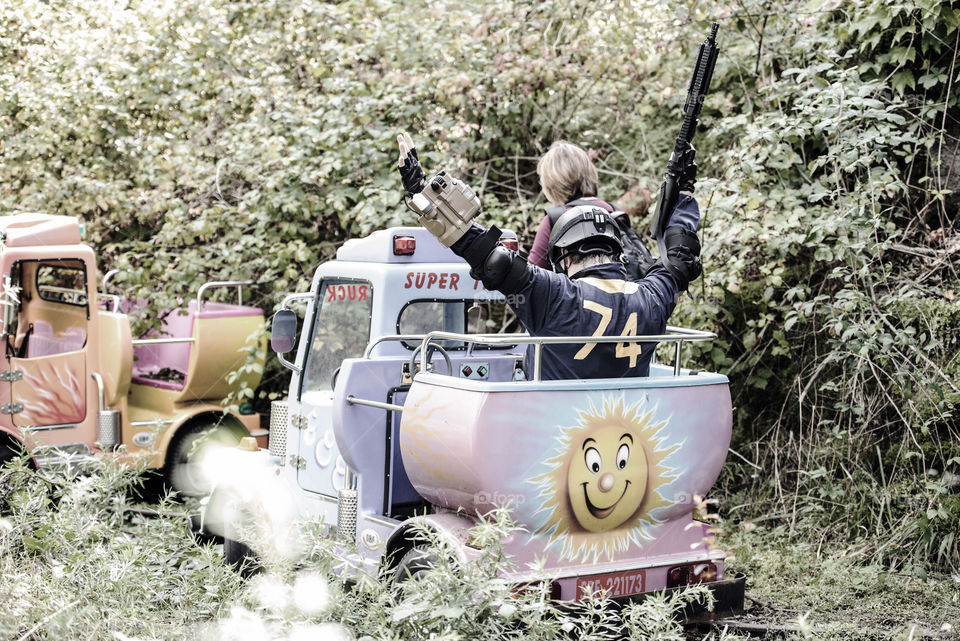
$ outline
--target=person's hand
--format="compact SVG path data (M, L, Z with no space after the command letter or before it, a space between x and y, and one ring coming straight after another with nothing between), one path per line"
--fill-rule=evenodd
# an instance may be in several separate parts
M419 160L417 152L411 137L408 133L404 132L397 136L399 149L399 157L398 166L403 186L409 197L423 190L427 178Z
M696 181L697 171L697 166L694 159L696 150L690 143L687 150L684 155L684 164L685 168L680 174L677 179L678 187L680 191L690 194L694 193L694 186Z

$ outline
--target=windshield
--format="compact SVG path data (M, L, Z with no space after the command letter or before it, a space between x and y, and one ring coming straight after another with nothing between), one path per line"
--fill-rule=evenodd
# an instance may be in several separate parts
M368 281L338 279L325 281L321 285L319 300L312 335L312 343L308 357L304 381L304 390L331 390L334 373L344 359L361 357L369 340L373 297L372 286Z

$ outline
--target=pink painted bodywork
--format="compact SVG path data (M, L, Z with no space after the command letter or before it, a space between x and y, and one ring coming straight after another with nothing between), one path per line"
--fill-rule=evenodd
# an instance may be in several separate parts
M0 404L22 404L22 409L11 406L12 413L0 413L0 431L30 448L86 445L96 453L99 394L91 373L101 374L107 408L120 411L122 442L132 454L149 454L151 466L163 465L168 444L178 428L201 414L222 414L221 400L231 387L224 381L234 362L246 360L246 352L240 352L250 333L263 322L262 309L206 302L198 315L192 302L187 316L173 318L173 335L193 337L194 326L201 328L195 355L187 345L142 352L139 366L170 367L187 372L187 387L177 392L150 387L157 395L131 393L134 355L127 315L103 310L98 303L96 258L93 249L81 242L79 221L75 217L22 214L0 218L0 290L10 282L15 264L22 261L23 291L0 292L14 310L16 330L10 337L4 370L20 373L20 379L0 383ZM80 261L86 275L85 304L79 296L72 306L38 296L32 264L39 261ZM231 414L250 431L259 427L259 417ZM248 374L243 382L255 388L259 381L259 374ZM13 356L13 349L25 351L23 357Z
M13 415L14 424L20 427L76 424L83 422L87 414L87 401L85 391L87 386L86 355L81 351L76 350L65 354L56 353L41 357L21 359L10 358L11 368L21 371L24 378L12 384L13 395L24 407L22 411Z
M519 528L504 543L504 549L518 566L514 576L518 581L535 574L527 566L539 561L546 572L562 578L563 599L574 598L576 577L646 567L646 591L664 588L669 566L712 559L722 574L723 554L713 549L710 528L691 517L698 496L705 496L717 479L729 446L732 424L731 402L726 377L702 374L700 379L645 379L557 383L473 383L437 375L418 375L405 400L400 433L400 443L405 471L416 490L431 503L461 512L459 530L469 527L468 515L489 513L496 505L507 505ZM646 488L631 515L621 522L583 521L572 507L579 499L579 484L571 482L572 470L593 443L593 432L582 426L588 415L601 415L609 423L615 407L632 408L636 426L616 430L630 432L635 456L642 450L648 464L629 482ZM452 530L453 525L444 521L436 525Z
M5 236L4 245L8 247L19 247L66 245L78 244L81 240L77 218L62 216L54 216L42 214L21 214L16 216L6 216L0 217L0 230Z
M189 369L191 347L190 343L169 343L156 345L141 345L134 348L133 382L163 389L180 391L184 388L184 383L153 379L150 375L164 369L171 369L186 375ZM175 310L166 316L159 332L152 332L144 338L193 338L196 319L222 319L253 316L262 317L263 310L252 307L210 302L204 303L202 310L197 313L197 300L191 300L183 314L180 310Z
M34 358L82 350L86 341L86 331L82 328L68 327L62 337L54 335L53 328L49 323L37 320L34 324L34 330L30 338L27 351L27 358Z

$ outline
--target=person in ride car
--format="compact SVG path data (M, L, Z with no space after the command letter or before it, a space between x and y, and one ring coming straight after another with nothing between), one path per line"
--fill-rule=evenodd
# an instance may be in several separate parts
M559 140L553 143L549 149L538 161L537 172L544 195L553 206L542 219L537 229L534 241L527 259L530 263L549 270L548 247L553 223L570 207L580 205L594 205L610 212L616 211L613 205L597 197L598 185L598 173L588 154L580 147L567 141Z
M488 229L474 223L450 248L471 266L471 274L491 290L500 291L531 336L629 336L662 334L679 296L702 271L699 257L700 247L696 234L700 217L698 205L692 194L696 166L678 180L682 192L666 228L668 268L658 261L640 281L627 281L625 267L619 259L622 248L619 230L609 212L599 206L583 205L569 208L553 226L546 252L555 272L532 265L499 242L501 231L494 226ZM541 373L542 380L608 378L648 375L655 344L621 342L543 345ZM423 191L426 177L409 134L398 135L400 175L408 195Z

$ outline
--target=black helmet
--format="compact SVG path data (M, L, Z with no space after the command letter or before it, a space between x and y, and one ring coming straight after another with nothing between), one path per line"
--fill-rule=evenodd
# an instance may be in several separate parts
M562 271L562 256L573 253L583 255L602 253L613 256L619 255L623 249L619 230L611 214L600 207L585 205L570 208L560 217L552 228L548 246L548 258L555 271Z

